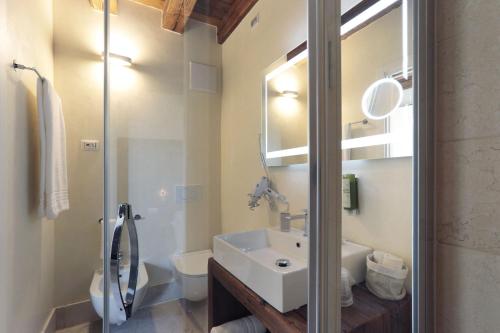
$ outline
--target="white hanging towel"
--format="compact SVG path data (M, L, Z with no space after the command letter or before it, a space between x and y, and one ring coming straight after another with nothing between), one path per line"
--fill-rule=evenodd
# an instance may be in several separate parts
M37 86L37 100L39 121L40 137L40 181L39 196L40 200L39 211L39 216L54 219L63 211L69 209L69 204L67 174L66 145L66 140L65 125L61 100L50 82L45 79L38 79Z

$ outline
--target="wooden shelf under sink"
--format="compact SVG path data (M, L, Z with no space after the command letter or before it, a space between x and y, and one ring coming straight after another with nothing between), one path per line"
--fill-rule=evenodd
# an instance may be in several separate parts
M208 321L209 331L215 326L253 314L273 333L300 333L307 332L307 306L283 314L276 310L219 264L212 257L208 264ZM354 304L350 307L342 308L342 332L349 333L404 333L411 332L411 300L409 296L400 301L390 301L382 300L371 294L364 285L353 286Z

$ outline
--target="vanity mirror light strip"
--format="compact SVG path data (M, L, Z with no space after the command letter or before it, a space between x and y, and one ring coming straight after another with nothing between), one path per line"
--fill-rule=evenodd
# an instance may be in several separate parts
M344 150L358 148L389 144L395 141L395 136L390 133L384 133L386 134L381 134L358 138L350 139L346 139L342 140L342 145L341 149ZM307 154L309 153L309 148L306 146L300 147L283 150L268 152L266 154L266 158L278 158L295 156Z
M383 11L387 8L391 6L400 1L401 0L380 0L347 22L342 25L340 30L341 32L341 36L345 35L359 26L363 24Z
M294 156L309 154L309 147L307 146L302 146L304 147L300 147L282 150L276 151L267 152L266 154L266 158L278 158Z
M394 135L388 133L384 133L386 134L381 134L363 137L359 138L349 139L342 140L342 150L365 147L388 144L394 141Z
M265 76L265 80L268 81L272 79L279 74L294 66L296 64L302 60L306 59L308 56L308 50L303 51L293 58L289 60L282 65L275 69L271 72Z

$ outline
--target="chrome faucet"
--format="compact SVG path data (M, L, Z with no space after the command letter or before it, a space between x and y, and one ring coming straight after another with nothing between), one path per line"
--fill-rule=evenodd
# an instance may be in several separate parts
M308 210L304 209L302 214L291 215L288 211L280 213L280 231L285 232L289 232L291 228L291 221L300 219L304 219L305 223L304 230L304 236L308 238L309 230L309 221Z

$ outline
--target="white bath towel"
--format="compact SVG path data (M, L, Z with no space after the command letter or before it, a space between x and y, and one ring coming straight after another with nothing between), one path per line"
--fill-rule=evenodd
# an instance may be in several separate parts
M40 200L39 215L50 219L54 219L63 211L69 209L69 204L67 174L66 145L66 138L64 116L63 116L61 99L49 81L45 79L39 79L37 85L37 100L39 120L40 138L40 181L39 196Z
M236 320L232 321L216 327L212 328L211 333L265 333L266 329L258 319L254 316L249 316Z

